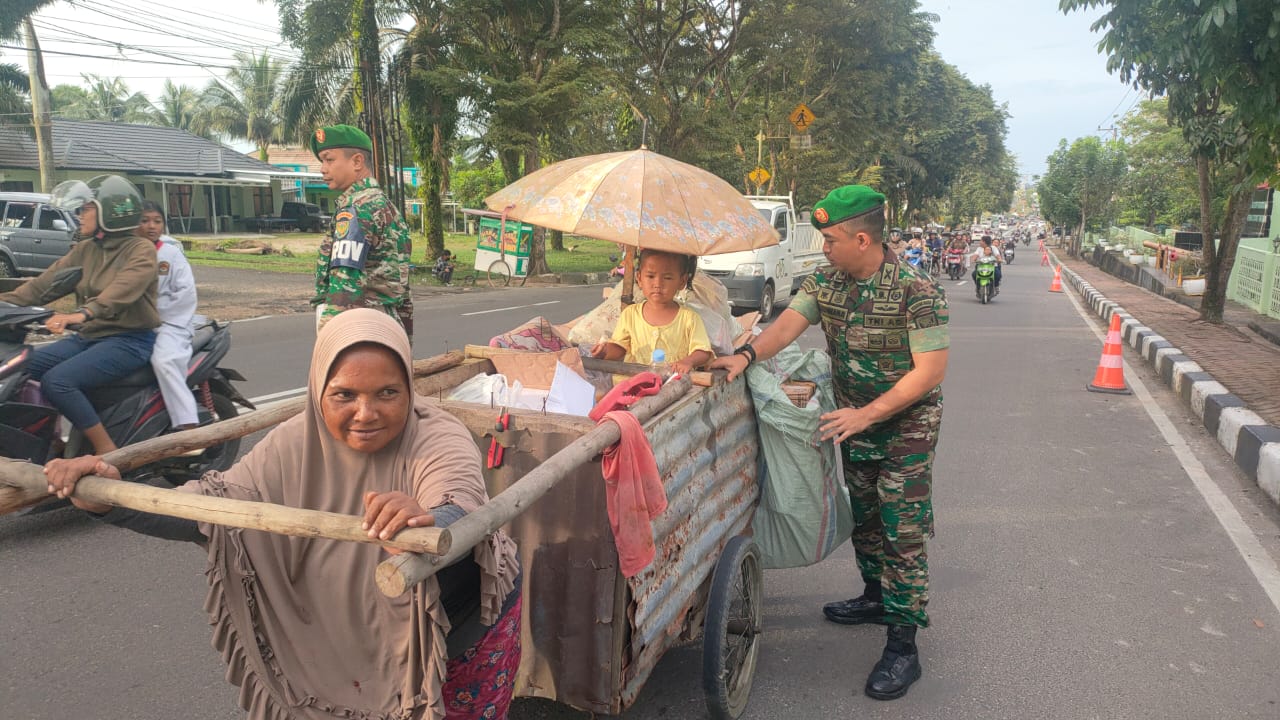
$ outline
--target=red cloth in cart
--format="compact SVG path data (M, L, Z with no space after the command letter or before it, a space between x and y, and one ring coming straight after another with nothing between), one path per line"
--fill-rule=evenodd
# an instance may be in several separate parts
M606 414L603 421L611 421L618 425L621 436L620 442L603 452L602 468L606 486L607 510L618 553L620 569L625 578L633 577L650 564L656 554L651 521L668 507L665 492L651 447L640 423L632 413L622 410L615 410Z
M643 397L657 394L661 388L662 382L660 377L652 372L642 372L612 388L596 405L589 414L589 418L598 423L611 411L628 408Z

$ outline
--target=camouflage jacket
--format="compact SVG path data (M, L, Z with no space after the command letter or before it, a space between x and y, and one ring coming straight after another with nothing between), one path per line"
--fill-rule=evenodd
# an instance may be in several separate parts
M325 305L322 321L346 309L368 307L384 311L396 318L411 332L412 306L409 284L411 238L408 227L372 177L355 183L338 197L332 228L320 247L316 268L316 292L312 305Z
M839 407L864 407L890 389L913 368L912 353L936 351L949 347L948 308L944 292L935 281L886 249L885 260L877 274L862 282L833 267L822 268L806 279L790 306L813 324L821 323L832 359L835 393ZM920 448L904 447L903 436L930 435L935 443L942 395L939 385L911 407L846 442L846 457L854 462L920 452Z

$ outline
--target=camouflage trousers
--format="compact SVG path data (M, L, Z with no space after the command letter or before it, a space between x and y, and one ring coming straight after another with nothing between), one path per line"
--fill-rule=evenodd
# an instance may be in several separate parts
M844 463L845 480L850 491L854 522L852 541L863 582L881 584L886 618L889 623L927 627L928 577L926 541L933 533L933 513L931 501L931 473L934 454L931 449L927 454L915 454L869 461Z

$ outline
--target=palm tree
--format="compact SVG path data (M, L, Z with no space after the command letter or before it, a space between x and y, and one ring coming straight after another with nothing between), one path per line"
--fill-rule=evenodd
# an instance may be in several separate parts
M234 57L237 65L229 70L225 82L211 81L203 94L202 103L207 114L208 128L223 135L250 141L257 147L260 160L268 161L268 146L282 137L282 125L278 95L281 88L282 66L267 54L237 52Z
M166 80L164 89L157 101L152 104L151 118L153 123L163 126L185 130L201 136L208 136L210 132L198 90L188 85L176 85L170 80Z
M60 114L67 118L119 122L145 123L150 121L151 106L144 94L130 92L126 82L121 77L106 77L90 74L81 74L85 84L84 93L75 97L71 103L57 108Z
M18 66L13 64L0 64L0 124L18 124L30 126L31 112L29 93L30 86L27 73Z

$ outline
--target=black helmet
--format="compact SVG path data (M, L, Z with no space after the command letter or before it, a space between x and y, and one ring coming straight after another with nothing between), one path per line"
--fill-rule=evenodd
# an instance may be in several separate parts
M62 182L53 189L51 204L72 212L77 212L87 203L91 202L96 206L98 215L97 226L106 232L121 232L135 229L140 223L142 212L142 199L135 186L126 179L117 175L99 175L86 182L75 180Z

